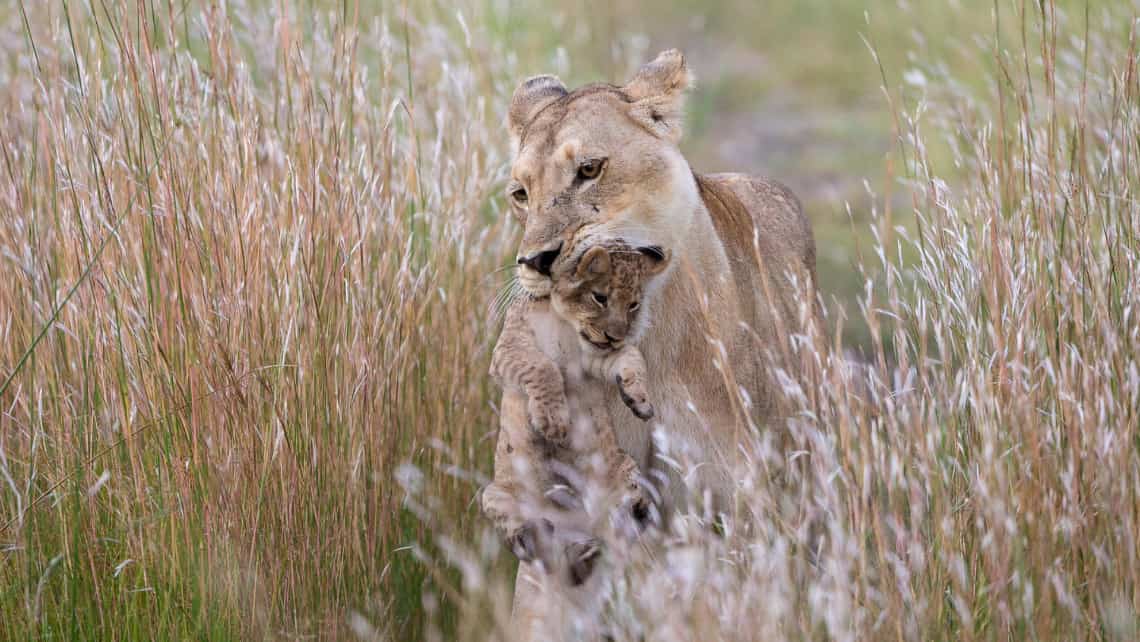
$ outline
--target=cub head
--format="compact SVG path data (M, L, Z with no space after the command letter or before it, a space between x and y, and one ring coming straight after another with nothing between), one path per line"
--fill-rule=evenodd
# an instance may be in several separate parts
M628 341L634 341L645 326L642 306L646 291L652 278L662 272L669 263L669 252L653 246L646 247L606 244L587 248L576 261L570 258L557 262L550 300L556 313L572 325L584 343L597 350L617 350Z
M525 227L518 254L520 284L534 297L550 294L552 266L572 237L584 228L601 237L636 239L638 244L671 250L681 242L700 201L693 173L678 149L685 93L693 81L681 53L670 49L646 65L626 85L593 84L570 91L554 76L537 76L520 83L511 101L507 120L514 156L506 196L513 214Z

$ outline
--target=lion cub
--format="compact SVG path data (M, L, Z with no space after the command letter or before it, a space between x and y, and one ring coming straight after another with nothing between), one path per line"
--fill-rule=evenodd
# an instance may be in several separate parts
M496 450L494 481L483 490L482 506L521 560L544 558L538 529L551 530L550 521L526 518L525 496L548 498L565 506L569 476L580 475L602 482L602 487L612 492L622 489L635 519L642 523L648 516L649 501L638 479L641 473L634 459L620 449L605 407L605 387L616 384L626 405L641 419L650 419L654 412L646 390L646 364L640 351L628 342L636 339L641 301L651 278L664 270L669 260L659 249L606 244L595 245L580 253L566 252L567 258L554 265L553 288L549 299L519 301L512 305L492 358L491 373L507 390L526 394L529 426L502 426ZM577 583L583 579L571 563L571 578ZM587 553L591 559L597 553L570 550L567 555Z

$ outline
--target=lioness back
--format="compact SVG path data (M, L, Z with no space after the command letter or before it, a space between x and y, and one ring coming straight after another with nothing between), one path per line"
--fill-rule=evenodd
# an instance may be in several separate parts
M789 188L775 180L739 173L717 173L696 176L701 195L720 240L732 261L760 270L733 270L738 291L760 317L765 316L762 307L770 305L764 297L763 287L757 288L756 278L767 275L774 289L772 305L779 306L787 330L796 320L794 284L788 278L794 276L808 281L801 283L804 295L814 296L816 281L816 250L811 224L799 200Z

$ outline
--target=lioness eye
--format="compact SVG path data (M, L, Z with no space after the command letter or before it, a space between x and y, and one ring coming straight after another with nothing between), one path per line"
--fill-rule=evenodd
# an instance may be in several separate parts
M511 196L517 203L522 204L526 204L528 200L528 196L525 188L520 187L511 192Z
M599 306L604 307L606 306L608 300L608 296L600 293L594 292L592 295L593 299Z
M579 165L577 173L578 178L582 180L589 180L599 177L604 164L604 159L593 159L585 162Z
M629 309L631 311L636 311L639 307L640 303L636 301L631 303L630 302Z

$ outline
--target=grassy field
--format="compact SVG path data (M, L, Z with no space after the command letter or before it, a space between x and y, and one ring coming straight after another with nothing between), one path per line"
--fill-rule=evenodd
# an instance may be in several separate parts
M0 639L249 639L253 638L486 639L501 632L514 564L483 523L474 499L490 468L498 391L485 375L498 324L494 309L520 231L502 212L507 156L502 119L509 93L524 74L554 71L570 82L622 78L661 47L685 47L698 78L684 148L699 169L745 169L781 178L803 195L816 228L828 333L796 342L810 372L788 395L803 411L784 428L795 452L774 451L762 430L744 443L758 465L735 473L755 528L712 538L684 515L657 564L634 564L615 581L609 614L616 639L669 639L669 630L690 630L689 639L1135 639L1140 632L1140 282L1140 122L1135 3L862 1L761 3L558 3L558 9L505 2L186 2L73 1L0 5ZM843 357L855 349L868 359L858 368Z

